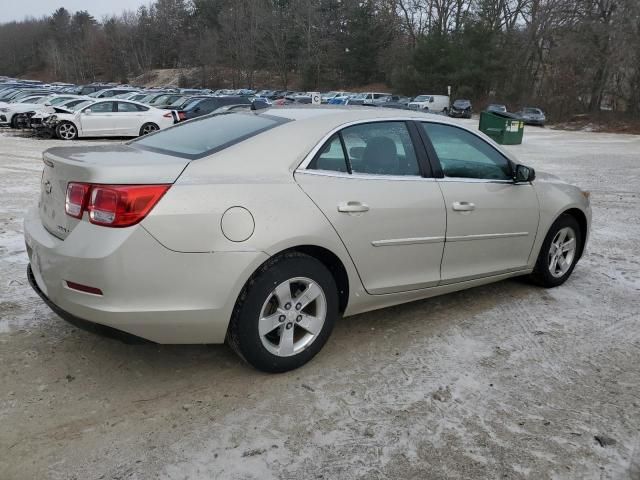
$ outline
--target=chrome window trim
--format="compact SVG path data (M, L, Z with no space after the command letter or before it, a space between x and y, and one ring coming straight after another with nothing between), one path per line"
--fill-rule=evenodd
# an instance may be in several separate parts
M380 180L387 181L385 180L408 181L434 181L437 179L430 177L424 177L417 175L390 175L378 174L356 173L349 174L348 172L342 172L326 170L317 170L313 169L307 170L297 170L294 174L312 175L330 177L336 177L348 179L365 180Z
M456 177L448 177L444 176L446 177L436 179L441 182L473 183L488 183L507 184L514 185L517 183L512 180L506 179L503 180L499 179L484 179L478 178Z

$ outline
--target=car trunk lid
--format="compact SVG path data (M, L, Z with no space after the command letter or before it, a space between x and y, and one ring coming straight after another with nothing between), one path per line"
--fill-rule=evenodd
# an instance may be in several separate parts
M44 227L53 235L64 240L81 220L67 215L65 211L65 201L68 182L78 182L98 184L123 185L169 184L175 182L189 162L187 159L139 149L129 145L106 145L102 146L76 147L58 147L47 150L43 155L44 168L42 176L39 204L40 217Z

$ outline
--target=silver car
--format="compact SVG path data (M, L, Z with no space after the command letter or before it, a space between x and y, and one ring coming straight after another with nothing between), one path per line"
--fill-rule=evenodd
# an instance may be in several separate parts
M588 192L522 165L488 138L442 117L407 111L334 107L298 107L206 116L121 145L52 148L45 152L40 201L25 217L25 236L30 262L28 273L32 286L59 315L81 325L101 325L160 343L227 343L252 366L270 372L288 371L307 362L322 348L338 318L523 275L548 288L560 285L570 276L587 243L591 216Z

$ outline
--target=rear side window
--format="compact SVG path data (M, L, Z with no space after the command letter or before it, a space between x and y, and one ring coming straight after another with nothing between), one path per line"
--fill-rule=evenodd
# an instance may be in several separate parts
M202 117L159 132L155 134L142 137L131 142L131 146L190 159L198 159L222 150L231 146L289 121L288 119L262 114L258 115L251 113L236 112Z
M144 111L148 110L148 108L143 106L132 103L124 102L117 102L117 111L120 112L135 112Z
M348 169L346 160L339 135L337 134L326 142L318 153L310 163L307 169L342 172L347 172Z

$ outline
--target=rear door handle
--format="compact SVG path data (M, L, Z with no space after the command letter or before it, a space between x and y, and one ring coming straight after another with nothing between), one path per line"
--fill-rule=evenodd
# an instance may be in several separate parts
M454 211L473 211L475 208L475 204L468 202L453 202L452 207Z
M346 202L343 202L338 205L338 211L342 213L360 213L369 211L369 207L365 204L357 201L350 201Z

